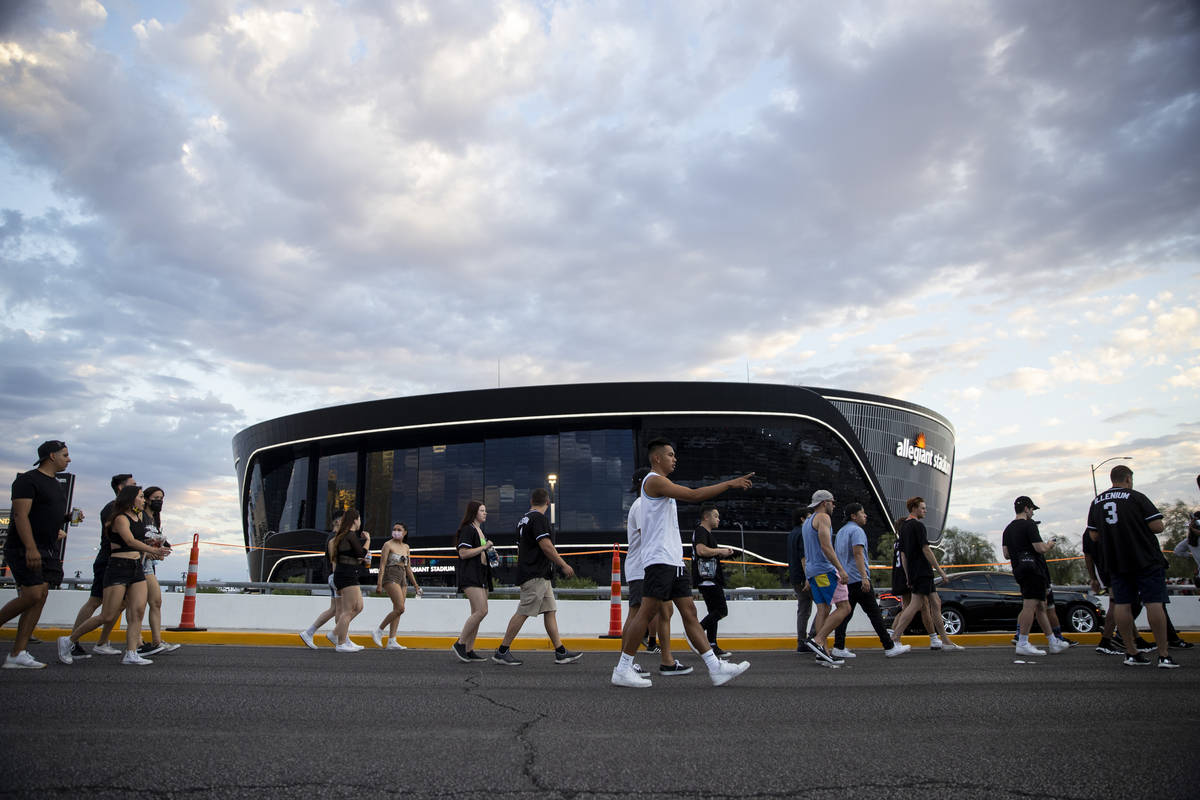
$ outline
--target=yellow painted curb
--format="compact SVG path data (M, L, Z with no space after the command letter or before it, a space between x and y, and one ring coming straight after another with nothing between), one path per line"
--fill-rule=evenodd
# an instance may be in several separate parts
M273 631L164 631L164 638L172 643L304 647L297 633ZM798 644L793 636L726 636L721 638L722 645L731 652L754 651L794 651ZM402 634L397 637L401 644L413 649L448 650L456 640L456 636L439 634ZM621 640L597 637L563 637L563 643L568 649L592 652L618 652ZM956 643L969 647L994 646L1011 646L1012 633L989 633L985 634L967 634L954 637ZM534 637L517 637L512 648L519 651L552 651L546 636ZM869 649L881 647L875 635L847 635L846 644L849 649ZM38 628L35 635L44 642L51 643L58 637L68 635L71 630L63 628ZM494 650L502 642L499 636L479 636L475 645L477 650ZM903 642L921 650L928 646L928 636L905 636ZM1096 645L1101 635L1094 633L1069 636L1082 645ZM671 646L676 652L686 652L691 648L683 637L672 637ZM350 637L354 642L370 647L374 645L369 634L355 633ZM1200 632L1181 632L1181 638L1194 643L1200 643ZM332 648L322 629L314 638L321 648ZM15 630L8 628L0 632L0 639L11 640ZM114 633L110 640L118 644L123 643L124 633ZM1029 638L1036 644L1045 643L1045 637L1035 633ZM98 631L82 637L84 641L97 641ZM149 632L143 627L143 639L147 638Z

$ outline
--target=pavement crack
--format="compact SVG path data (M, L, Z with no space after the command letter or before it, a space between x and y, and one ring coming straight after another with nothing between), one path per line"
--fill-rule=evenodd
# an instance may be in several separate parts
M466 686L464 691L467 696L480 699L494 706L525 717L512 729L516 740L525 752L522 762L522 773L534 789L540 792L555 792L562 793L562 790L547 785L536 769L537 755L537 745L530 732L536 724L549 716L544 712L533 712L507 704L489 695L479 684L480 674L475 674L467 677L464 682ZM572 797L576 794L572 792L564 796Z

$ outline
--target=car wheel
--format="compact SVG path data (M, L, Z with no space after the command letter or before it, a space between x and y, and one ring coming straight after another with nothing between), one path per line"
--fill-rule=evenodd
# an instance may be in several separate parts
M945 631L948 636L954 636L964 632L966 627L963 613L959 608L952 606L943 606L941 613Z
M1081 604L1071 606L1068 610L1068 617L1070 630L1077 633L1089 633L1095 630L1099 625L1099 618L1095 611Z

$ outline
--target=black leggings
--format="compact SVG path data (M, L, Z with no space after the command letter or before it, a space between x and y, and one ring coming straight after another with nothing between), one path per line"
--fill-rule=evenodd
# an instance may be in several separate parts
M849 602L851 607L851 613L840 623L835 632L835 648L844 649L848 624L853 614L853 608L857 605L866 613L884 649L889 649L893 646L893 642L887 631L887 627L882 618L873 589L863 590L861 582L848 583Z
M707 615L700 621L701 627L705 630L709 644L716 645L717 641L718 622L729 614L723 587L714 585L698 587L706 606Z

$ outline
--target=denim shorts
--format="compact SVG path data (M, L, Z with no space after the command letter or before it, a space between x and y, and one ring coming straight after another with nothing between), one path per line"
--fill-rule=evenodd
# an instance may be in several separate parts
M1120 605L1131 604L1139 599L1143 604L1154 603L1169 603L1165 580L1165 567L1157 565L1135 573L1111 573L1113 601Z

